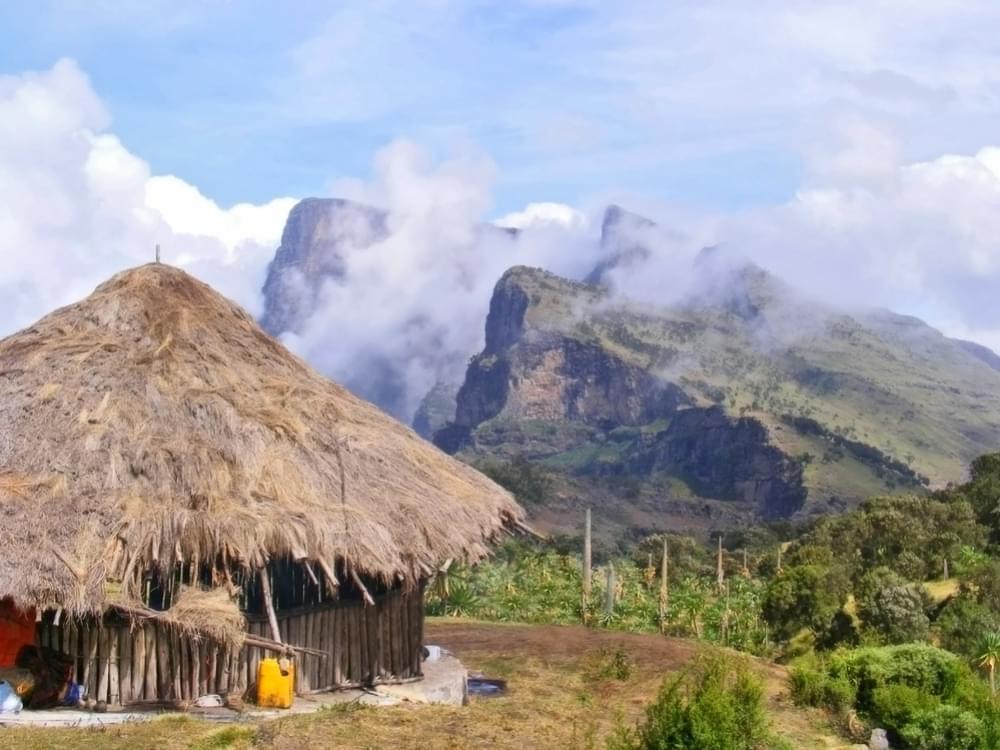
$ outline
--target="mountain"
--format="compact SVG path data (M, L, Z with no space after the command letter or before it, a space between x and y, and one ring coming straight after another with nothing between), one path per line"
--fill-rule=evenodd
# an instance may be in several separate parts
M649 259L651 252L651 237L643 235L656 232L657 224L645 217L628 211L614 204L606 208L602 221L600 241L601 258L584 280L587 284L600 285L607 283L610 272L617 268L626 268Z
M949 338L915 318L879 310L851 316L811 302L761 268L717 248L702 252L694 264L692 294L670 307L653 307L625 299L603 285L580 283L535 268L513 267L498 281L490 304L484 350L471 361L459 393L453 421L434 435L437 445L476 464L523 458L549 471L555 482L552 503L534 510L540 526L564 530L579 525L575 512L586 505L625 534L669 526L716 528L760 519L797 518L844 509L868 496L961 481L970 459L1000 445L1000 376L990 351Z
M269 267L263 289L264 307L260 325L269 333L276 336L286 332L297 332L315 309L320 291L326 280L343 278L345 258L352 250L365 248L385 238L387 234L387 215L383 211L348 200L309 198L301 201L292 208L283 231L281 243Z

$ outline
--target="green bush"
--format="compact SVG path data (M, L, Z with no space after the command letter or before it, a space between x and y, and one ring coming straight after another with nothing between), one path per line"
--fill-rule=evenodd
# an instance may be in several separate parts
M923 750L995 750L995 745L988 745L984 722L972 712L950 705L942 705L917 714L912 720L897 733L898 740L907 748Z
M852 707L872 724L886 729L894 746L906 750L1000 750L1000 708L990 698L988 688L958 656L928 644L869 647L837 652L822 662L804 660L792 670L789 683L793 699L798 703L825 707L840 713Z
M656 699L647 709L645 719L632 730L619 727L607 743L608 750L670 750L676 748L687 750L757 750L775 746L763 708L763 689L759 679L752 675L744 661L710 655L701 659L690 671L665 681Z
M835 615L846 601L847 579L839 580L832 569L813 564L791 566L785 569L780 577L774 579L767 587L762 602L762 614L778 638L788 641L805 627L817 635L826 634Z
M828 672L832 678L845 678L857 687L856 709L864 713L872 713L875 691L882 686L899 684L908 686L947 702L970 690L982 694L985 686L977 681L968 668L956 655L927 644L906 644L894 646L868 647L835 654L830 661Z
M970 594L962 593L947 604L943 609L935 622L935 627L939 635L941 646L957 654L970 658L974 657L983 634L1000 630L1000 616L979 602Z
M874 691L870 716L875 723L883 727L896 737L900 736L904 727L912 723L917 717L930 713L941 705L939 698L905 684L892 684L879 687Z
M845 677L831 677L822 670L807 666L801 666L792 668L790 679L790 690L793 701L800 705L806 705L825 708L831 711L838 713L853 707L856 696L856 687Z
M886 643L903 643L927 640L929 636L929 619L926 613L930 602L928 596L921 586L909 584L895 572L884 566L873 570L862 577L855 589L858 612L865 632Z

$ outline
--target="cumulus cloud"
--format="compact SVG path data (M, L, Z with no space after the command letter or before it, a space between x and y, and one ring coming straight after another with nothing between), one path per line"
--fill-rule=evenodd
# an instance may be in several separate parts
M165 260L190 269L254 311L259 310L259 290L267 260L276 244L292 200L276 200L264 206L241 205L224 210L178 178L152 176L147 162L130 152L110 130L110 115L75 62L63 59L47 71L0 77L0 256L4 261L0 270L0 331L7 333L28 324L55 307L83 297L110 274L153 260L154 245L161 244Z
M817 296L841 306L884 306L919 316L958 335L972 336L996 348L1000 341L994 332L1000 325L1000 308L994 294L1000 283L1000 148L985 148L972 155L947 155L928 161L901 164L881 172L880 179L822 180L806 186L787 204L724 218L718 230L721 237ZM876 163L885 155L872 154Z
M588 218L586 214L566 204L547 202L529 203L523 210L509 213L495 220L495 224L501 227L508 227L518 229L553 227L558 227L570 229L586 229L588 225Z

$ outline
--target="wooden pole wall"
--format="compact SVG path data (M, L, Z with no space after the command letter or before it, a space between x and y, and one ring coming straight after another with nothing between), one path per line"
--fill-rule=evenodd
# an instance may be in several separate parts
M144 702L190 702L207 693L242 694L255 684L260 660L275 655L259 647L230 648L207 640L188 637L160 622L133 623L108 615L102 621L95 618L74 619L63 614L57 626L50 611L38 622L38 641L41 646L59 651L71 659L73 680L84 685L86 696L116 706ZM296 691L303 694L345 687L362 686L419 679L421 672L423 628L423 587L407 593L396 590L377 597L374 606L356 600L321 604L275 614L284 643L326 653L326 657L300 653L295 655ZM273 629L265 616L248 620L247 633L270 637Z

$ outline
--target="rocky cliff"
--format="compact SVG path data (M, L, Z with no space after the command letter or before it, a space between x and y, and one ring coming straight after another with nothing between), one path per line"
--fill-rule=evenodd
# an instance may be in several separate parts
M850 316L811 304L761 268L717 250L702 253L691 273L705 277L699 295L664 309L631 303L606 285L575 282L538 269L513 268L497 283L486 324L486 346L469 364L452 421L434 435L438 445L473 462L527 458L566 480L562 494L620 517L619 523L655 527L665 522L731 524L754 517L778 518L838 510L869 496L961 480L968 460L1000 442L1000 375L987 354L945 337L916 319L878 313Z
M344 271L344 259L350 251L366 247L385 237L387 216L377 209L346 200L310 198L301 201L292 208L283 231L281 243L269 267L263 290L265 307L260 324L272 335L298 331L301 325L315 310L318 295L324 283L341 278Z

